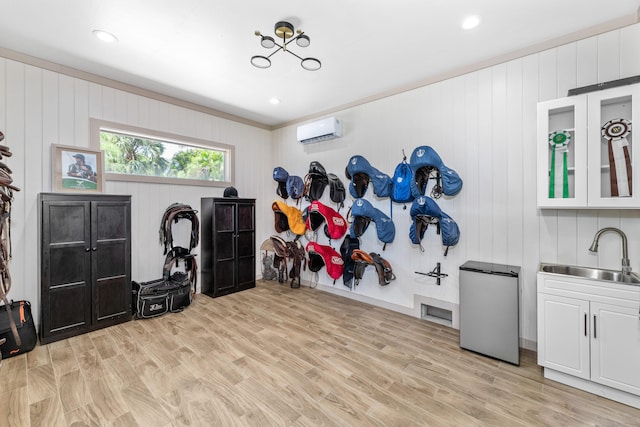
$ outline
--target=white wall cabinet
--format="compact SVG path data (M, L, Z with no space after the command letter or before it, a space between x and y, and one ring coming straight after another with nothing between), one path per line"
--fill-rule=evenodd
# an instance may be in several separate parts
M640 317L640 288L632 285L624 285L584 279L568 279L554 274L538 273L538 364L544 367L544 376L552 379L640 408Z
M640 208L640 174L634 171L634 167L640 167L640 150L635 149L638 139L633 131L633 125L639 126L640 83L538 103L537 165L538 169L537 190L537 203L539 208Z

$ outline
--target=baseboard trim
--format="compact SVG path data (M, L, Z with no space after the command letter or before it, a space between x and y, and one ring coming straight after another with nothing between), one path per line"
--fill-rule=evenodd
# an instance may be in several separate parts
M459 304L449 302L435 299L419 295L414 295L413 307L408 307L383 301L354 292L341 284L332 285L314 284L307 280L301 280L301 285L337 295L382 308L386 309L420 319L422 318L422 304L430 305L452 311L452 320L451 325L445 324L434 319L433 322L459 330ZM538 342L520 337L519 344L521 348L535 352L537 351L537 343ZM428 321L433 321L429 319L422 319Z

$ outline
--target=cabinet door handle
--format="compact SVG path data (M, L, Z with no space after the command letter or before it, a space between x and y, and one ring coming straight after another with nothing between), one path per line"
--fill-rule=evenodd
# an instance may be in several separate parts
M593 336L595 338L597 338L596 327L596 315L594 315L593 318L593 331L594 329Z
M97 251L97 247L93 247L92 250L93 251Z
M90 252L91 249L89 248L85 248L85 252Z
M588 321L587 316L588 318L587 313L584 313L584 335L586 336L588 335L587 328L587 323Z

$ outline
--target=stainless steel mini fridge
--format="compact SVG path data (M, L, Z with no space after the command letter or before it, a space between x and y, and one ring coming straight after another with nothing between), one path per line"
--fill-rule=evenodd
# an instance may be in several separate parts
M460 267L460 347L517 365L519 365L519 281L520 267L473 261L468 261Z

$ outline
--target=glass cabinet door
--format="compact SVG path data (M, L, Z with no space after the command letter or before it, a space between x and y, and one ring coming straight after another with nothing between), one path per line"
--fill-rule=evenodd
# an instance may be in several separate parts
M537 166L538 170L537 195L538 207L544 208L579 207L586 207L587 203L587 130L586 96L577 96L538 103Z
M638 106L634 105L638 100L640 85L631 85L595 92L588 94L589 151L588 156L589 171L588 186L588 198L590 207L602 207L619 208L640 207L638 171L633 170L639 166L635 134L632 127L639 125L638 116Z

